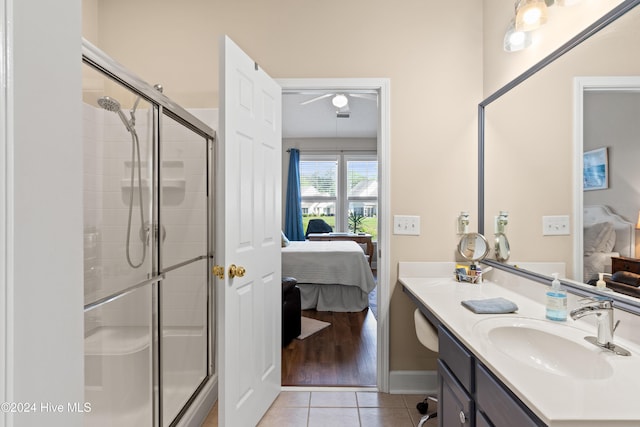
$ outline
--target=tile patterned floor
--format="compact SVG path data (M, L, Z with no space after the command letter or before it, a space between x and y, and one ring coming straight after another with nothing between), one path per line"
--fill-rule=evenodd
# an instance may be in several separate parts
M407 427L416 426L421 416L416 409L416 403L425 397L421 395L395 395L368 391L358 392L336 391L282 391L258 425L260 427L394 427ZM217 403L201 427L217 427ZM437 426L437 418L428 421L423 426L430 427Z

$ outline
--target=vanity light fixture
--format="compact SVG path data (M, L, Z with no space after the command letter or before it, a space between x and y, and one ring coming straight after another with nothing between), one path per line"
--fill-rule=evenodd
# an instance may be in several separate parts
M508 52L513 52L521 50L526 48L530 46L532 42L532 37L530 32L524 31L517 31L515 28L515 21L513 18L510 22L504 37L503 46L504 50Z
M519 0L516 5L515 29L521 31L531 31L538 28L547 22L547 5L544 0Z
M336 94L332 99L332 104L337 108L341 109L347 106L348 102L348 98L343 94Z
M459 215L457 221L457 234L460 235L468 234L469 220L469 213L465 211L461 211Z
M547 22L548 14L548 7L556 5L560 7L573 6L581 2L583 0L516 0L515 5L515 17L510 23L505 34L503 41L503 47L505 51L510 52L518 51L526 48L530 46L532 42L531 32L537 29Z

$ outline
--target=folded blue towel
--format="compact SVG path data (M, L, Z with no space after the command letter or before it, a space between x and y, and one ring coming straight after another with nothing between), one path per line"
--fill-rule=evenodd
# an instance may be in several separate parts
M511 313L517 311L518 309L517 305L511 301L501 297L494 298L479 300L470 300L462 301L461 304L475 313L484 314L492 314Z

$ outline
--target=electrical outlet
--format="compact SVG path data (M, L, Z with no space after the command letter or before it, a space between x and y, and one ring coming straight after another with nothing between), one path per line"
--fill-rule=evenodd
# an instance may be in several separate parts
M543 235L570 235L570 224L568 215L560 215L556 216L543 216Z
M420 235L420 217L418 216L398 215L394 215L394 228L393 233L403 235Z

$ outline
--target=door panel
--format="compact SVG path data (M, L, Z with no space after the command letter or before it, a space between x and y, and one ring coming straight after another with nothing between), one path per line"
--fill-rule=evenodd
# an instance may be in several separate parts
M219 293L220 403L219 421L222 426L256 425L280 391L281 275L280 253L281 203L281 88L227 37L221 41L223 56L221 75L220 160L224 163L218 168L225 171L219 182L217 205L224 208L224 221L218 221L216 248L217 264L225 266L225 279L216 281ZM229 268L231 263L243 267L246 271L243 277L230 277Z

